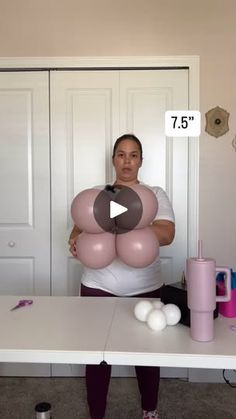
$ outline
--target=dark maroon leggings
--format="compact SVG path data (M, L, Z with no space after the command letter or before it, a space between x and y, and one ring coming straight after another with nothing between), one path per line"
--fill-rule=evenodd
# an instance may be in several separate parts
M107 396L111 373L111 365L86 365L86 377L87 397L91 418L92 419L103 419L105 415L106 404ZM141 397L141 403L142 409L150 411L155 410L157 407L160 376L160 367L139 366L135 366L136 375L138 381L138 385ZM115 297L115 295L109 293L101 290L87 287L81 284L81 296L92 296L96 297L100 296L105 297ZM133 297L150 298L160 298L160 288L154 291L133 296Z

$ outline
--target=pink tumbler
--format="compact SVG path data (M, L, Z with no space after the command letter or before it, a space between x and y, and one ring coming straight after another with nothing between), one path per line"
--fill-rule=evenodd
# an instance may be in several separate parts
M187 281L187 296L188 306L190 310L190 331L192 339L198 341L211 341L214 337L214 318L213 313L216 307L216 302L221 301L229 301L231 298L231 270L225 267L216 267L214 259L208 258L203 258L201 255L201 243L199 240L198 257L196 258L191 258L187 259L187 267L186 271ZM223 272L226 274L225 283L226 295L216 296L216 273Z

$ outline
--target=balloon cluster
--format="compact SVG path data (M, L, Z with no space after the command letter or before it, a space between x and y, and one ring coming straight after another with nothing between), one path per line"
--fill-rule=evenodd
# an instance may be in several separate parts
M72 218L75 224L82 232L78 237L76 244L76 250L77 258L86 266L91 268L98 269L108 266L117 256L126 264L133 267L138 268L147 266L153 262L159 253L159 244L155 234L149 225L154 219L158 209L158 203L155 195L150 189L143 185L139 184L116 189L110 186L111 190L87 189L79 193L74 199L71 206L71 212ZM127 211L113 218L110 217L110 201L126 207Z
M152 301L146 300L141 300L136 304L134 308L134 312L135 316L139 321L146 322L149 328L156 331L160 331L164 329L168 325L172 326L177 324L180 320L181 316L181 312L178 306L172 304L168 304L164 305L164 303L159 300Z

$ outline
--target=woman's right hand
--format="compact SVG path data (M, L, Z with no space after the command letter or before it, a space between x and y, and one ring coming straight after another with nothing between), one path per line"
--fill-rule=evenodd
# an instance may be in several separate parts
M68 243L70 247L69 248L70 253L75 257L77 256L76 249L76 243L77 237L75 237L70 239L69 239Z
M69 248L70 253L75 257L77 257L76 248L76 243L78 236L82 231L76 226L74 226L72 231L70 235L70 237L68 243L70 247Z

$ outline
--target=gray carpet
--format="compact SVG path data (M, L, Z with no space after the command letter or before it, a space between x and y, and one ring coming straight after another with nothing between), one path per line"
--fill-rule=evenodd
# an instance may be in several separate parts
M52 419L89 419L86 403L85 383L84 378L20 378L0 377L0 419L35 419L34 407L38 402L46 401L52 404ZM236 419L236 389L230 387L226 384L191 383L177 379L162 379L160 387L159 408L162 419ZM140 419L141 415L140 404L136 378L112 378L109 393L106 419Z

